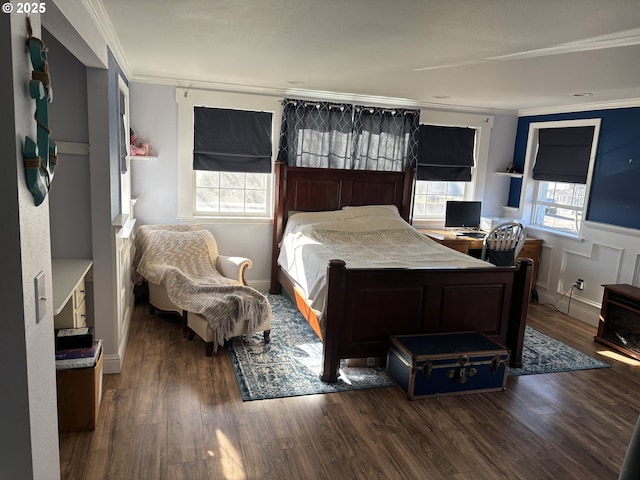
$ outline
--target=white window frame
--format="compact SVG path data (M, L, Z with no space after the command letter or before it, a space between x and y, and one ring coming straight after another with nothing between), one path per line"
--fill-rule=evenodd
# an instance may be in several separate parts
M417 203L417 197L424 194L418 194L418 183L430 183L431 181L422 180L417 180L414 192L414 210L413 217L415 221L421 221L444 220L445 213L444 209L442 214L434 215L428 215L419 216L417 215L415 206ZM444 194L445 200L445 206L447 200L471 200L473 196L473 192L475 188L475 166L472 169L472 179L468 182L464 182L464 189L462 198L454 198L452 195ZM446 182L447 184L451 183L458 183L456 182ZM447 185L447 191L449 190L449 186Z
M464 200L483 200L486 177L488 172L490 140L494 122L494 116L474 113L458 112L449 112L421 109L420 114L420 124L474 128L476 132L475 145L475 165L472 169L472 178L470 182L466 182ZM412 223L418 227L432 227L444 225L444 213L440 216L425 216L418 217L414 215ZM417 189L414 189L414 202Z
M271 223L273 215L273 174L268 176L267 197L267 212L264 216L253 213L231 212L227 213L207 212L197 212L195 206L195 172L192 167L193 163L193 110L194 106L253 111L266 111L272 113L272 159L276 158L278 149L279 131L282 113L281 98L263 95L192 89L184 89L176 88L176 102L178 106L178 219L185 221L201 221L207 218L244 223Z
M222 177L225 173L233 173L243 175L245 186L242 188L233 188L223 185L222 180L219 179L217 187L205 187L197 185L198 177L198 171L193 169L193 215L198 216L242 217L269 217L272 213L273 207L272 178L272 174L264 173L253 175L261 175L265 177L265 213L246 211L231 211L227 212L218 210L199 210L197 204L197 195L198 189L208 188L218 191L218 204L222 204L221 195L223 190L242 190L244 194L250 189L246 188L246 175L251 174L246 172L233 172L209 171L212 173L216 173ZM200 171L203 173L207 173L207 171Z
M582 238L582 232L589 205L590 191L597 150L601 120L600 118L567 120L543 122L532 122L529 126L523 179L519 210L523 221L530 229L536 229L562 236L577 238ZM582 210L581 220L579 224L577 233L542 225L533 224L539 188L541 182L533 179L533 169L538 148L538 135L540 130L550 128L584 127L582 126L593 126L594 130L585 191L585 200Z

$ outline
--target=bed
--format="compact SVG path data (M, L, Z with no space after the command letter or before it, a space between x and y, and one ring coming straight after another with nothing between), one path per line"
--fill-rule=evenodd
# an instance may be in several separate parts
M283 237L288 221L297 222L301 212L324 212L341 210L345 207L379 205L396 206L399 217L410 223L414 180L413 169L402 172L381 172L291 167L277 161L275 169L275 206L272 253L271 293L278 294L285 290L323 341L322 380L330 383L337 382L340 359L386 356L391 335L479 330L510 349L510 366L520 367L533 261L520 259L514 267L497 267L481 261L387 266L375 262L370 265L340 257L340 248L335 258L328 259L320 298L316 292L309 296L309 285L281 267L279 260L284 262L281 249L288 241ZM451 256L452 249L442 250L442 255Z

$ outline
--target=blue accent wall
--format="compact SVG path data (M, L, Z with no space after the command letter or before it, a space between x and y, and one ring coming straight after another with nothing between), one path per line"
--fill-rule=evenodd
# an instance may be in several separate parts
M628 108L521 117L518 121L513 162L515 167L521 171L524 167L529 126L532 122L544 122L583 119L600 118L601 123L586 220L625 227L640 229L640 107ZM522 185L522 179L511 179L508 206L518 207Z

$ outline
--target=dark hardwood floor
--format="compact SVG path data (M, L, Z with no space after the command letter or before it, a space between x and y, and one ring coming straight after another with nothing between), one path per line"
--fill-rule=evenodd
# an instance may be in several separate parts
M178 317L167 315L149 316L147 304L136 305L122 374L104 376L102 405L96 430L60 435L60 458L62 479L435 479L459 480L476 479L616 479L640 409L640 363L616 354L592 341L596 329L544 306L532 305L527 324L611 364L613 368L565 373L509 377L505 392L465 395L409 402L399 387L248 402L242 402L226 349L207 359L202 341L184 339Z

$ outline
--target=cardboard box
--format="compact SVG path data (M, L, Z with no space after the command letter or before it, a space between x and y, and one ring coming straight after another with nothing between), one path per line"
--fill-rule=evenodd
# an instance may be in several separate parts
M102 391L103 359L102 351L93 367L79 368L74 368L63 370L57 370L56 374L59 432L61 433L94 429L96 425L101 403Z
M350 358L345 360L346 366L352 368L380 368L384 366L386 361L386 357L365 357L363 358Z

